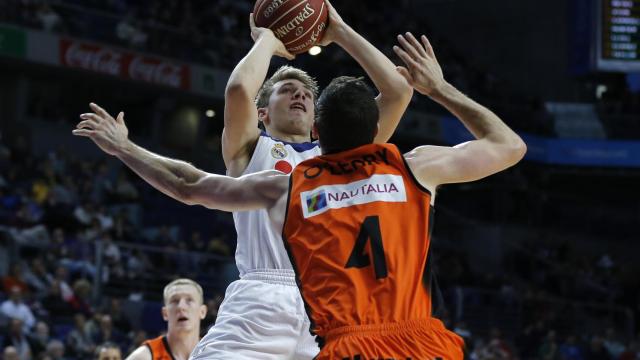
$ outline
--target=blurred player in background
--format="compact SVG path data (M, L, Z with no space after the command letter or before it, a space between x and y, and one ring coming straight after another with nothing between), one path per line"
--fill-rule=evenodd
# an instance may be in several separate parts
M162 309L162 315L167 324L167 333L154 339L149 340L129 355L126 360L186 360L197 344L200 336L200 322L206 315L207 309L203 302L203 291L200 285L189 279L177 279L166 285L163 292L164 305Z

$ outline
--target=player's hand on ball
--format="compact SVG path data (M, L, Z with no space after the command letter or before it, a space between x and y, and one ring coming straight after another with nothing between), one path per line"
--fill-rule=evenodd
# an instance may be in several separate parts
M324 0L328 10L328 26L322 38L318 41L317 45L322 46L326 46L337 40L342 36L344 28L347 26L346 24L337 11L331 4L328 0Z
M393 49L406 65L406 67L400 66L396 70L419 92L425 95L430 95L436 90L446 83L444 79L442 69L438 62L432 47L426 36L422 35L421 38L422 44L410 33L408 32L404 35L398 35L398 40L401 46L394 46Z
M111 155L116 155L128 144L128 130L124 122L124 113L121 111L115 119L103 109L95 103L91 103L90 106L94 113L85 113L80 115L81 121L72 132L74 135L88 137L96 143L102 150Z
M267 38L274 43L274 47L273 54L277 56L283 57L289 60L292 60L296 57L288 51L282 42L275 35L272 30L262 27L256 27L254 19L254 14L251 12L249 22L250 22L251 36L254 42L263 37Z

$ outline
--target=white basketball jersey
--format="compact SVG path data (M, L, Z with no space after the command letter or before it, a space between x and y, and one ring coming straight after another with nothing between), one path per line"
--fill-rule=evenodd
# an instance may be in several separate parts
M236 212L233 213L234 221L237 234L236 263L241 277L249 271L259 269L292 270L292 266L284 247L281 235L282 227L275 228L270 219L266 209ZM289 143L272 138L263 131L260 136L250 161L242 175L271 169L275 169L289 174L296 165L305 160L321 154L320 148L317 142L297 143Z

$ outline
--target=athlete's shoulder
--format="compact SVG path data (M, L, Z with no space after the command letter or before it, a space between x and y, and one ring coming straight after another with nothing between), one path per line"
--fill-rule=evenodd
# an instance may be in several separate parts
M142 345L132 352L125 360L153 360L152 358L152 354L148 346L146 345Z

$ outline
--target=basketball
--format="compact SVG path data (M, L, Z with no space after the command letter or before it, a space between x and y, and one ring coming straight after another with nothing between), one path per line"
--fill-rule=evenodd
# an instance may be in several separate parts
M328 10L324 0L259 0L255 3L254 10L254 18L256 26L263 27L271 29L277 38L281 40L289 52L296 54L302 53L308 50L320 40L327 26Z

